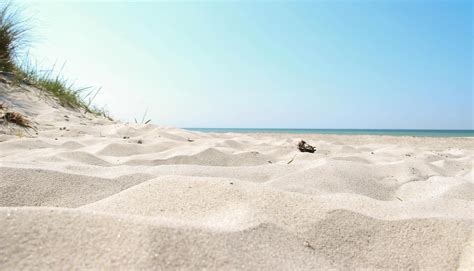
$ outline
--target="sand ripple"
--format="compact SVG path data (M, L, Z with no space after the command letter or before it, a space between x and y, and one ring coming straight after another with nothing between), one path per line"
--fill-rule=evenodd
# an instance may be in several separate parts
M274 269L368 268L453 270L472 268L474 205L473 152L471 139L404 138L356 136L328 136L306 135L304 139L317 147L316 154L299 153L295 147L300 135L284 135L206 134L150 125L121 124L75 125L69 122L68 131L47 128L34 139L0 135L0 269L71 269L75 268L174 269Z

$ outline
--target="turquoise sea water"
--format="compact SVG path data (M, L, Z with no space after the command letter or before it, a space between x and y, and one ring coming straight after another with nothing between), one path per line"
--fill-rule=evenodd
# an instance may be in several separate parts
M474 137L474 130L411 130L407 129L403 130L379 129L269 129L247 128L183 128L185 129L193 131L223 133L227 132L240 133L284 133L307 134L329 134L352 135L379 135L402 136L440 137Z

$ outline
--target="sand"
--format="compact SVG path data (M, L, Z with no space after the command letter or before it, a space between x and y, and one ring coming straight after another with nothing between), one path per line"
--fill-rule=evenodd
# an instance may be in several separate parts
M37 132L10 124L0 124L0 270L37 269L273 269L281 270L336 269L394 269L473 270L474 248L474 138L416 138L412 137L275 134L201 133L166 127L112 121L62 107L53 99L34 88L0 83L0 102L32 119ZM298 152L296 145L301 138L317 148L315 154Z

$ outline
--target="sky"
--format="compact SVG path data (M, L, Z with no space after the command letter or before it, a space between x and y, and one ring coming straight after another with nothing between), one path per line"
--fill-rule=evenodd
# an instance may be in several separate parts
M94 104L106 107L113 117L125 121L141 120L145 112L153 124L180 127L247 128L337 128L382 129L473 129L473 1L243 1L184 2L132 1L45 1L17 1L32 27L32 45L28 54L38 66L47 68L64 66L62 74L77 85L103 87Z

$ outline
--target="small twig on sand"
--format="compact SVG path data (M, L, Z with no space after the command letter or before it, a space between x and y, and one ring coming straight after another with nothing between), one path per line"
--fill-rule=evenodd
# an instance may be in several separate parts
M315 250L315 248L308 242L310 241L305 241L304 243L305 247L307 247L313 250Z
M296 154L291 160L286 163L289 164L293 162L296 156Z

